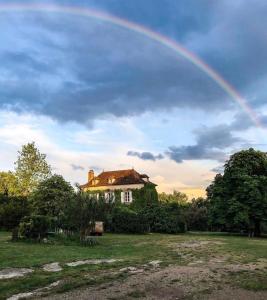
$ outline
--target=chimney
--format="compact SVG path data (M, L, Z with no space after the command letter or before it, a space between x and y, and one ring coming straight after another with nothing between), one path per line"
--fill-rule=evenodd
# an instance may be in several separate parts
M88 173L88 182L90 182L94 177L94 170L90 170Z

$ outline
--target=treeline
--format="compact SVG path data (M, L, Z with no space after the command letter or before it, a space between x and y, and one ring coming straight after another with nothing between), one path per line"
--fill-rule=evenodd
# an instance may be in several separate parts
M149 185L140 190L133 191L134 199L131 204L123 204L118 200L106 200L103 192L97 200L93 194L81 191L78 187L74 189L61 175L51 174L51 167L47 164L45 155L40 153L33 142L22 147L17 160L15 172L0 172L0 227L13 231L15 237L36 238L40 239L46 236L47 232L59 229L79 233L81 241L90 233L96 221L103 221L105 225L105 231L121 233L145 233L149 232L170 233L181 233L188 230L195 231L215 231L240 232L247 233L251 236L257 236L266 230L267 216L267 158L265 153L251 149L233 154L226 163L224 174L218 174L212 183L207 189L207 198L199 198L189 201L185 194L178 192L157 194L155 188Z

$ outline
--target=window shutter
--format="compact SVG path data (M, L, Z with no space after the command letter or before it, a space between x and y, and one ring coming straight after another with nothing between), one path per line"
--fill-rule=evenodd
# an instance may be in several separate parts
M129 191L129 202L131 203L133 199L132 198L132 191Z
M124 192L121 192L121 203L124 203Z

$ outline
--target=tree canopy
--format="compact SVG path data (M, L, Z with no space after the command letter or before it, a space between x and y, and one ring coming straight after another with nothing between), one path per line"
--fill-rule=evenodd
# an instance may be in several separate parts
M188 203L188 198L186 194L178 191L173 191L173 193L171 194L163 193L165 192L160 193L158 197L161 202L176 203L183 205L186 205L187 201Z
M20 194L21 193L21 189L19 185L18 179L14 173L10 171L6 172L2 171L1 173L0 171L0 194L2 194L8 196L16 196Z
M15 162L16 168L16 175L18 179L20 187L22 188L24 195L27 195L33 191L38 185L42 181L50 176L51 176L51 168L46 160L46 155L41 153L36 147L34 142L22 146L22 150L19 153L17 161Z
M60 219L64 213L65 207L70 200L74 194L74 190L70 183L69 183L60 175L55 174L39 183L37 187L30 197L31 203L32 203L35 214L41 215L45 215L51 217L55 217Z
M215 228L219 228L225 230L245 230L256 236L260 235L262 223L267 221L267 153L251 149L238 152L231 156L225 165L224 175L218 174L211 185L207 189L207 194L210 201L210 210L211 222Z

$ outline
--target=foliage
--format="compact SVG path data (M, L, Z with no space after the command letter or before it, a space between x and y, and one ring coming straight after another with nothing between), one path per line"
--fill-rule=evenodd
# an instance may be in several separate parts
M190 230L202 231L206 231L209 229L208 218L209 203L207 199L203 198L199 197L201 198L193 198L188 204L186 210L186 215L187 229Z
M94 226L95 222L100 212L99 211L101 200L100 202L90 194L86 192L79 190L75 195L75 196L69 199L68 204L65 209L64 215L65 217L63 224L64 227L78 231L80 234L80 240L84 240L86 235L89 235Z
M212 183L207 190L208 198L210 201L210 221L214 229L218 229L230 231L235 231L246 230L252 235L256 236L260 235L262 223L267 221L267 154L256 150L252 149L241 151L232 155L225 165L225 170L223 175L217 175Z
M20 223L19 226L19 232L20 236L24 238L35 239L39 239L44 238L47 234L48 230L50 226L50 220L47 216L37 215L31 215L33 216L24 217Z
M0 172L0 194L2 194L8 196L16 196L20 195L21 191L19 184L18 179L15 174L10 171L6 172L2 171L4 172Z
M112 219L111 226L110 230L113 232L120 233L143 233L148 232L148 224L143 214L141 214L131 209L125 205L122 205L115 208L112 215Z
M143 209L142 213L147 221L149 225L151 232L166 233L178 233L185 232L185 220L183 210L178 203L161 203L156 205L148 206Z
M8 230L12 229L18 226L22 218L30 213L30 209L29 207L27 198L21 196L15 197L16 196L12 197L3 196L4 195L0 196L0 227L4 228Z
M66 206L70 200L70 199L74 197L74 190L70 183L66 182L61 175L53 175L40 183L31 195L30 198L33 208L34 213L40 215L45 215L51 217L55 217L60 226L61 221L64 217L64 211Z
M140 189L135 189L132 191L133 201L131 205L132 208L137 209L141 209L146 206L158 203L158 194L154 184L150 183L146 183L145 186Z
M159 200L160 202L173 203L177 203L181 205L186 205L188 201L188 198L186 194L178 191L173 191L173 193L172 194L168 194L164 193L165 192L159 194Z
M42 181L47 178L51 175L51 168L46 161L46 155L41 153L36 147L34 142L22 146L22 150L19 153L18 159L15 163L16 167L16 175L24 195L27 195L33 191L38 185Z

